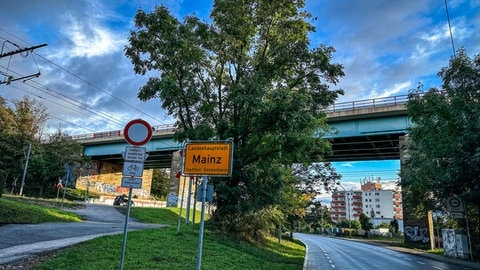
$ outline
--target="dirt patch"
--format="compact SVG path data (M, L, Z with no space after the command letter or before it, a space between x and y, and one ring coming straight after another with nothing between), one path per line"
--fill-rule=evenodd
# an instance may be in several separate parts
M15 269L28 270L32 270L39 266L44 262L49 260L55 257L61 252L61 248L60 250L51 251L32 255L27 258L21 260L8 263L0 265L0 270L10 270Z

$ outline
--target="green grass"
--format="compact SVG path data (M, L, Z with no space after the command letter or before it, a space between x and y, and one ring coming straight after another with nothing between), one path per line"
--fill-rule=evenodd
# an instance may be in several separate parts
M30 224L50 222L77 222L82 220L78 215L58 209L52 207L42 206L47 202L39 203L33 203L34 199L27 200L16 198L12 199L12 198L5 197L0 199L0 224L14 224L25 223Z
M177 224L180 211L180 208L173 208L175 207L167 208L163 208L160 210L157 208L141 208L131 207L130 217L135 218L145 223L156 223L167 224L172 225ZM200 222L201 215L200 211L196 211L195 216L195 224ZM186 210L182 208L182 218L181 220L184 224L186 215ZM123 208L116 208L123 213L126 214L127 207ZM193 217L193 210L191 210L189 215L189 220L191 221ZM209 220L209 216L207 213L205 216L205 220Z
M125 252L124 269L196 269L199 233L198 226L186 225L182 219L180 234L177 231L177 226L172 226L178 222L178 208L132 208L130 216L143 221L172 225L165 228L128 232L127 237L127 246ZM201 269L302 269L305 249L301 243L283 240L281 245L275 238L269 238L264 242L255 245L233 238L213 233L206 229L204 233ZM94 239L64 250L48 261L35 269L118 269L120 265L120 258L123 235L115 235ZM198 211L195 218L200 218ZM93 258L88 261L84 258Z
M428 253L439 255L444 255L444 249L442 248L436 248L432 250L427 250Z

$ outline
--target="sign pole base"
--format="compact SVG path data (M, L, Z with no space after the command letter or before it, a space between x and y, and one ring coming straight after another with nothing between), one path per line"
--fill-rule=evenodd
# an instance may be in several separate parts
M204 224L205 204L207 190L208 178L207 176L204 176L204 178L202 186L202 191L203 195L202 197L201 214L200 227L199 236L198 247L197 264L197 268L195 269L200 270L201 268L201 260L202 254L203 240Z
M128 200L127 213L125 218L124 231L123 241L122 248L120 266L119 270L123 270L125 250L126 246L127 238L128 224L130 212L132 195L132 189L130 186L129 191Z

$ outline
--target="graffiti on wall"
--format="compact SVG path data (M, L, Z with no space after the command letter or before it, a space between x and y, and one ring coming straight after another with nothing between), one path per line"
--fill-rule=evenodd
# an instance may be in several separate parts
M178 194L172 192L167 195L167 207L177 207L178 203Z
M457 253L456 241L455 236L455 231L452 229L446 229L442 230L442 238L443 242L444 254L448 256L456 257Z
M125 194L129 192L129 188L122 187L119 185L114 185L106 183L95 181L90 181L91 182L90 184L93 189L100 193L107 194ZM148 192L144 189L133 189L132 192L133 195L139 197L144 197L148 196Z
M405 226L404 231L405 236L408 242L419 243L426 244L430 242L429 234L428 232L428 228L424 227L416 226Z

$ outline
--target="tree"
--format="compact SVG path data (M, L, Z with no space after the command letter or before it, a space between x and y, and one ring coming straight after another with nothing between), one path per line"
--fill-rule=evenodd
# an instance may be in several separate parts
M323 163L313 163L308 165L302 164L295 164L292 166L293 174L298 180L297 188L304 194L309 195L313 200L317 195L321 195L324 191L328 192L332 190L331 186L339 182L342 176L337 173L335 169L330 162L325 162Z
M151 195L153 195L159 198L166 198L168 194L169 182L169 173L164 169L153 169L152 182L151 191Z
M368 231L373 228L373 224L371 223L370 222L370 218L366 215L363 213L361 213L359 219L360 225L363 230Z
M40 153L39 149L44 125L49 116L43 104L25 95L22 100L13 100L13 109L7 105L6 100L2 98L0 102L1 107L0 112L0 118L2 121L2 126L0 132L3 135L1 140L0 147L2 151L2 157L0 157L0 163L10 177L20 177L23 173L23 167L25 163L25 153L30 143L31 144L32 153ZM26 182L31 180L29 175L27 174ZM35 159L35 155L31 155L31 159Z
M216 194L216 210L211 220L218 229L230 232L241 232L240 224L249 224L238 220L251 217L277 203L281 195L283 170L294 163L308 163L322 160L322 156L329 151L329 142L320 138L327 129L324 108L334 102L341 90L330 91L329 86L338 82L338 78L344 75L342 65L330 63L334 48L321 45L310 49L308 34L316 29L306 20L312 19L309 13L301 11L305 1L281 0L277 1L261 0L233 1L215 1L211 14L211 24L204 23L194 16L188 16L181 22L172 16L166 7L160 5L150 15L140 9L135 16L136 31L131 31L125 54L131 59L136 73L144 75L151 70L160 71L160 77L150 77L137 96L143 101L158 97L162 102L162 108L177 119L176 140L230 139L234 142L233 175L229 178L213 178Z
M399 230L399 225L398 220L394 218L390 223L390 226L393 232L394 233L396 234Z
M332 224L331 215L326 205L322 205L321 201L312 201L308 208L307 213L307 214L304 219L307 223L314 223L316 227L323 228L327 227L327 224Z
M35 178L34 182L38 191L38 196L42 198L45 188L49 191L46 195L51 196L55 195L56 190L54 186L58 181L58 177L65 175L66 171L65 164L71 166L74 162L79 164L87 161L83 155L83 146L78 142L74 140L67 134L58 129L56 132L50 135L48 140L40 146L40 153L35 154L36 158L32 159L32 168L31 173Z
M443 80L442 89L431 88L424 94L421 84L417 90L410 93L407 107L408 113L414 124L409 130L408 158L402 168L402 186L405 195L404 199L413 205L421 214L425 215L427 210L442 208L447 198L457 196L465 202L469 210L470 224L477 224L472 226L472 239L480 239L479 225L480 189L480 62L480 55L475 56L473 60L469 58L464 48L461 48L449 62L449 66L441 69L438 75ZM480 254L480 243L473 241L475 248L473 254Z
M0 158L0 169L4 169L10 177L22 176L25 162L25 151L30 143L32 151L30 156L27 174L25 181L27 188L25 194L33 196L53 196L55 193L54 185L57 181L58 177L65 174L64 163L82 162L85 161L83 155L83 148L81 144L71 139L69 135L59 130L45 138L44 133L45 123L49 116L46 107L40 102L26 96L21 100L14 100L12 109L7 105L6 100L0 97L0 121L1 119L0 132L1 136L0 143L0 148L2 155Z
M15 112L8 106L7 102L4 98L0 96L0 153L3 153L0 157L0 168L4 170L6 175L12 176L13 172L14 164L18 163L15 159L13 154L16 150L13 143L14 136L13 134L13 130L15 123ZM6 185L11 184L7 181Z

